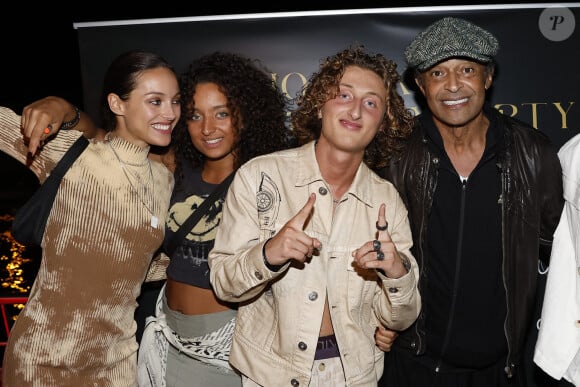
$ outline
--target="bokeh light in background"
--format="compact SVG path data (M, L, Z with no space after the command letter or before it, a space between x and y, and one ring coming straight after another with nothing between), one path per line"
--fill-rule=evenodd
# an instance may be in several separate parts
M41 252L39 248L30 248L17 242L13 237L10 229L14 216L11 214L0 214L0 297L2 300L2 311L0 333L0 342L5 343L7 339L7 334L6 327L11 327L24 306L22 302L14 303L9 302L13 298L22 300L23 297L27 297L32 285L40 263L40 254ZM0 365L4 350L4 344L0 348Z

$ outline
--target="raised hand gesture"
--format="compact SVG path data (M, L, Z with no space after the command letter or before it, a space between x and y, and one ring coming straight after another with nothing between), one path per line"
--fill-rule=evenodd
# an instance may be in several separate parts
M395 245L392 241L388 229L388 225L385 214L386 208L384 203L380 205L376 226L377 230L376 239L366 242L359 248L353 251L352 255L359 267L367 269L377 269L382 270L387 277L392 278L398 278L406 274L407 271L397 250Z
M321 247L320 241L307 235L304 231L304 227L311 215L316 198L316 194L312 193L303 208L280 229L280 231L267 242L265 248L265 257L269 264L277 266L284 265L288 260L293 259L299 262L303 262L308 258L312 257L313 251Z

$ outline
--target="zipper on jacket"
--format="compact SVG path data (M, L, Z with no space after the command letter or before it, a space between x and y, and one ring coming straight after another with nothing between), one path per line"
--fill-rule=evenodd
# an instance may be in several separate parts
M501 172L501 194L500 201L501 207L502 251L502 281L506 297L506 314L504 322L504 331L507 347L507 353L504 371L509 379L512 377L514 372L513 364L510 364L511 354L512 350L510 344L509 332L508 325L510 312L509 305L510 307L508 289L506 281L506 252L505 248L506 244L505 238L506 216L506 201L508 185L507 181L509 172L504 169L502 164L498 162L497 165Z
M459 275L461 265L463 236L465 216L465 208L467 184L467 180L462 180L461 193L459 231L456 249L456 265L451 307L450 313L445 334L445 338L441 350L440 358L436 365L435 372L439 372L442 364L442 358L445 353L449 343L453 318L455 310L458 291Z
M421 254L419 254L422 258L422 263L419 274L419 279L423 276L423 272L426 260L425 253L423 248L424 232L426 229L425 223L428 218L428 214L425 213L427 208L431 208L432 204L432 197L431 200L424 208L421 217L420 231L418 248ZM438 178L438 174L439 158L431 155L428 150L426 152L428 156L424 158L428 161L425 170L427 171L431 171L431 163L436 164L435 173L436 175L434 179L437 184ZM419 331L419 324L414 324L414 332L417 343L414 354L419 355L424 351L423 347L422 336ZM425 186L421 187L422 199L422 203L426 203L428 202L430 190L429 191L430 177L428 172L427 172L424 180ZM426 138L422 142L427 143ZM434 193L436 187L432 188ZM419 289L420 292L423 289Z

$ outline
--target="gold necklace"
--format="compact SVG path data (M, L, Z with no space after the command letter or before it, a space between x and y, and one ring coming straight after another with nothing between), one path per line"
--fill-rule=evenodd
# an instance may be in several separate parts
M111 141L107 141L107 143L111 149L119 163L124 174L131 187L141 202L150 214L151 216L151 220L150 224L152 228L157 228L159 224L159 219L141 196L138 189L134 185L129 176L130 172L126 170L126 165L138 166L140 165L133 164L129 164L124 162L117 153L111 143ZM149 167L149 170L152 188L151 192L154 193L155 192L154 181L152 170L151 161L147 158L147 163ZM151 199L152 207L155 203L155 199L153 194L151 194ZM144 188L144 197L148 191L146 184L143 184ZM141 180L137 177L135 177L136 180ZM145 164L141 164L140 166L146 165Z

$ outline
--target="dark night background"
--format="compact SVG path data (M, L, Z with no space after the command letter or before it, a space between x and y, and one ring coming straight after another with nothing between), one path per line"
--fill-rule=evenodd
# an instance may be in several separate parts
M307 6L292 2L271 2L264 5L241 2L225 7L223 3L197 2L142 3L120 2L109 4L102 2L65 4L58 2L44 2L39 5L23 1L16 2L11 5L12 11L3 8L0 20L0 33L2 37L0 105L10 107L18 113L29 103L48 95L62 96L83 109L83 96L80 71L80 61L76 31L72 24L81 22L212 15L242 14L248 13L330 10L337 9L463 5L483 5L484 2L465 1L446 1L434 3L419 1L360 1L335 1L330 5L321 1L309 2ZM12 159L0 152L0 211L11 212L24 202L36 185L36 178ZM514 1L499 1L494 4L518 4ZM549 3L544 1L530 1L529 3Z
M0 58L0 106L6 106L20 114L24 106L36 100L49 95L61 96L84 109L77 34L72 24L81 22L220 15L271 12L279 12L400 7L457 6L490 5L489 1L450 1L434 2L397 0L393 1L310 1L307 6L296 2L269 2L265 5L254 4L250 1L243 1L225 6L224 2L181 0L166 2L126 2L121 0L111 4L103 1L87 3L82 2L64 3L48 0L39 4L20 0L2 8L0 20L0 32L2 47ZM11 158L0 152L0 214L12 214L31 194L38 184L35 176ZM492 4L520 4L516 1L496 1ZM547 4L551 1L524 1L530 4ZM529 59L542 54L537 52L532 54Z

